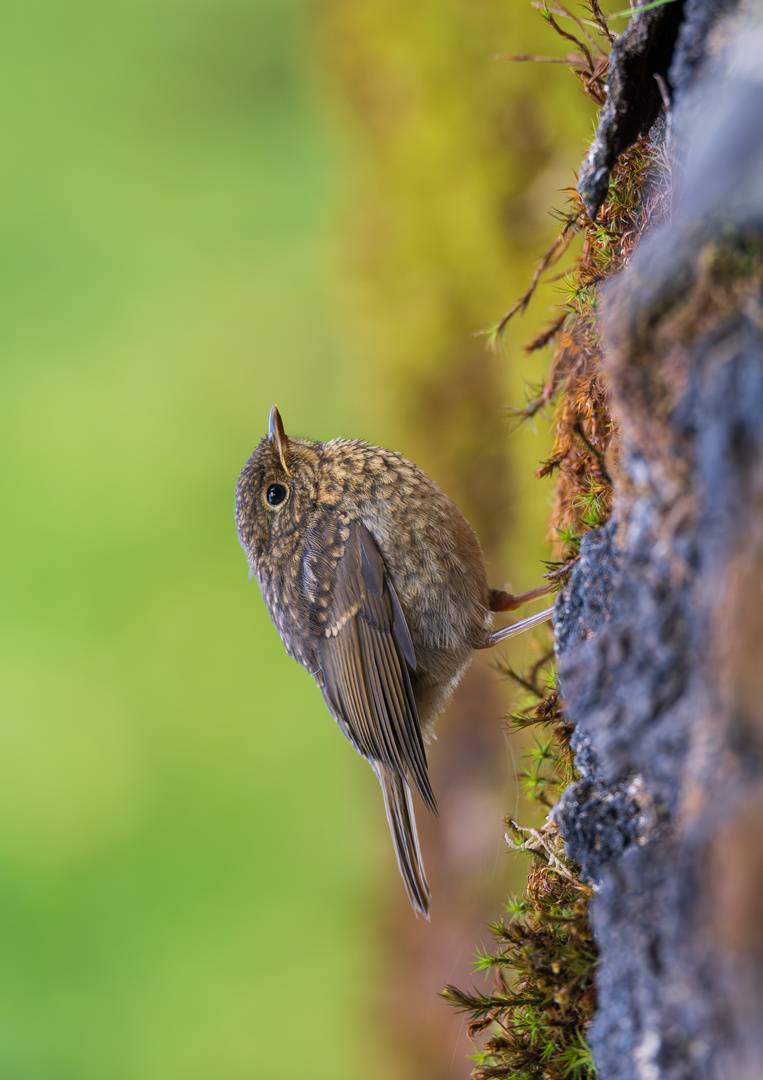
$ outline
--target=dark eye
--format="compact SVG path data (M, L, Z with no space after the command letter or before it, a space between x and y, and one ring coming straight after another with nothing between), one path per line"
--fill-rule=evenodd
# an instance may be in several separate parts
M269 505L275 507L283 503L287 496L288 492L287 488L283 484L275 483L267 487L266 498Z

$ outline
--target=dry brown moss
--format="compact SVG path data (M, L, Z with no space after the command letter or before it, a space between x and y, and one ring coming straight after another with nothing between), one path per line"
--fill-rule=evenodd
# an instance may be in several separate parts
M581 252L564 276L564 297L547 330L527 346L528 353L552 344L548 378L517 415L529 419L546 407L554 405L554 450L536 474L555 478L554 504L548 527L561 561L549 575L564 581L585 532L604 523L611 510L618 451L618 424L605 374L599 328L601 287L627 264L638 240L670 211L670 178L661 149L642 138L619 161L612 174L608 197L595 223L588 220L577 192L571 190L567 210L560 215L561 231L539 262L529 288L490 331L496 341L511 318L529 304L539 283L551 275L578 236ZM567 857L555 821L549 816L541 829L524 829L509 821L513 846L531 857L525 893L508 901L505 915L489 928L497 945L492 953L478 957L477 967L494 981L490 993L466 993L449 985L445 998L471 1015L470 1034L476 1041L491 1032L478 1054L474 1080L511 1076L517 1080L558 1080L596 1075L584 1034L595 1009L595 949L586 913L591 892ZM526 708L512 718L512 726L537 732L522 779L526 797L549 808L575 775L569 741L572 728L563 715L558 691L543 684L549 657L542 657L528 672L503 671L522 685L528 696ZM589 0L591 21L598 24L598 34L559 5L542 6L551 28L578 47L568 61L586 93L601 104L607 72L607 48L612 40L595 0Z

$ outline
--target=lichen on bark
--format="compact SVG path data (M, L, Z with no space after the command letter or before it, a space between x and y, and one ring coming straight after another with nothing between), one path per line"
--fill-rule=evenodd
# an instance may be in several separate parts
M589 910L600 951L597 1012L589 1036L600 1075L611 1080L753 1078L763 1072L763 1043L757 1018L763 1011L761 922L748 916L760 899L761 824L761 697L746 690L759 679L761 602L760 538L763 521L763 186L761 179L763 104L759 59L763 52L763 28L751 7L740 31L725 5L727 44L702 67L672 59L674 109L664 137L674 203L669 218L640 242L629 265L606 291L601 316L604 364L620 445L611 524L582 542L582 557L563 594L557 614L560 685L582 779L567 789L554 813L570 851L597 892ZM589 598L603 587L607 598L593 608ZM693 4L695 15L706 15L708 5ZM724 24L714 24L716 48Z
M763 263L763 27L759 5L685 0L664 23L669 42L644 35L650 49L663 44L658 74L663 116L635 145L601 149L608 132L600 129L598 146L612 170L606 200L587 207L598 221L569 218L586 235L583 256L572 276L566 314L552 323L555 350L548 382L529 411L556 399L557 443L542 471L558 477L552 530L566 541L557 575L564 581L555 619L561 709L570 725L577 775L549 816L592 894L588 910L599 952L594 1019L581 1018L580 1036L591 1045L594 1063L578 1060L578 1075L597 1073L606 1080L751 1080L763 1075L763 922L759 916L763 879ZM484 1063L475 1076L563 1076L567 1061L523 1062L508 1056ZM585 282L585 266L606 242L616 252ZM619 138L624 128L610 119L630 103L609 99L606 121ZM611 218L625 191L630 195L630 217ZM601 524L591 518L586 486L597 503ZM492 1017L505 1026L515 1019L507 1007ZM627 81L613 79L609 92L628 94Z

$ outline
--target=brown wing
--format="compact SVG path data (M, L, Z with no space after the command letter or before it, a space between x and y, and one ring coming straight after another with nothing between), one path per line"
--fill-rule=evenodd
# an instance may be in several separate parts
M425 751L408 668L415 669L415 651L402 609L373 537L361 522L353 522L332 576L331 586L316 648L316 659L321 668L318 677L327 705L351 743L373 764L377 774L393 772L406 784L409 774L426 805L436 814L436 803L429 781Z

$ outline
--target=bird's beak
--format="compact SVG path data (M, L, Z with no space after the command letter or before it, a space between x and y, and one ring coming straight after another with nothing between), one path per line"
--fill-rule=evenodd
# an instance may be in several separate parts
M288 448L288 440L284 428L282 420L276 405L274 405L271 410L269 420L269 431L268 436L271 441L273 448L277 453L282 467L287 476L291 477L292 474L286 459L286 455Z

